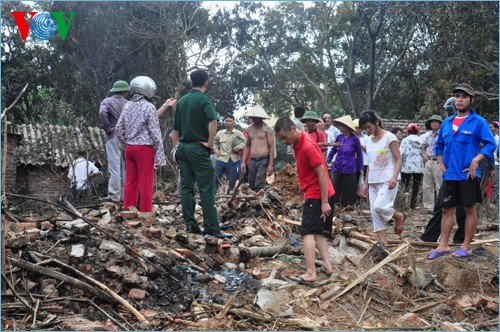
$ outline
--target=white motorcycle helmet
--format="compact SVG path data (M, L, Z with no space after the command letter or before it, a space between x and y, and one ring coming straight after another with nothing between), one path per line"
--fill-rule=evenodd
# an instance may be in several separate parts
M450 97L445 103L444 106L443 106L448 114L453 114L457 112L456 108L454 104L454 97Z
M155 95L157 88L155 83L150 77L144 76L138 76L133 79L130 83L130 95L132 95L136 93L143 95L149 99L150 99Z

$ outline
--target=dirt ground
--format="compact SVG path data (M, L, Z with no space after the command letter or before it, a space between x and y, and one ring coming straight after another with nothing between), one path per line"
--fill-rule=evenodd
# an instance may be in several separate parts
M322 272L320 260L317 265L318 281L312 284L300 284L289 278L304 272L304 263L297 223L300 219L302 204L294 168L288 165L266 191L256 194L242 186L233 199L227 195L218 195L217 206L223 229L235 236L225 240L184 233L179 197L156 192L155 213L147 214L121 210L121 206L110 203L96 203L73 210L62 202L59 208L43 202L32 202L32 208L26 208L27 198L8 198L11 205L24 207L23 211L12 208L2 215L6 261L3 265L2 329L7 330L284 330L498 330L498 206L482 205L479 210L480 225L474 238L473 255L462 259L447 255L432 261L425 258L437 244L416 242L432 215L407 208L407 196L399 194L396 204L407 216L403 235L395 235L389 225L389 247L381 251L372 231L367 202L362 202L351 211L336 211L334 231L328 242L335 273L329 276ZM197 218L202 221L201 208L197 207ZM258 252L260 257L247 257Z

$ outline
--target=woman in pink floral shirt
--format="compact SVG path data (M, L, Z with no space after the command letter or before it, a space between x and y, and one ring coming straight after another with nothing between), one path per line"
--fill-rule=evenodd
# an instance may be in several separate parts
M138 199L140 195L140 206L139 208L141 212L152 212L152 199L154 180L154 166L163 166L167 163L163 146L160 125L155 106L149 101L156 91L156 84L150 77L140 76L133 79L130 84L132 98L131 102L127 103L124 108L116 126L116 135L121 144L125 146L126 172L124 191L124 208L131 206L137 206Z

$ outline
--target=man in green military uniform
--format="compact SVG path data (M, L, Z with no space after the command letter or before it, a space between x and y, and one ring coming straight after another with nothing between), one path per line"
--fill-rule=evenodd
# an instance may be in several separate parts
M192 90L178 101L174 121L174 137L179 137L179 143L176 153L176 159L180 168L180 174L182 179L181 198L183 217L188 233L202 233L194 215L195 205L195 183L198 184L204 221L204 234L222 238L233 236L220 230L215 203L215 175L214 166L210 158L210 154L214 147L214 141L217 130L217 114L211 101L205 94L208 84L208 73L203 70L195 70L190 75Z

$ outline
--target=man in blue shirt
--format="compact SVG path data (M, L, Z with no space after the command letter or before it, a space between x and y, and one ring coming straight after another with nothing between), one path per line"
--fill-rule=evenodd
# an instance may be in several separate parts
M457 113L445 119L441 126L435 146L435 150L439 165L443 173L443 193L441 235L439 245L427 258L434 259L450 253L450 248L448 244L450 234L454 224L454 210L457 205L464 205L466 215L465 238L460 248L452 254L456 257L466 257L472 254L470 244L474 235L478 221L477 213L475 204L483 202L480 187L481 170L478 166L480 161L485 158L493 163L493 154L496 148L495 141L487 121L478 115L470 106L474 100L474 91L470 85L462 83L455 87L453 91L455 105Z

